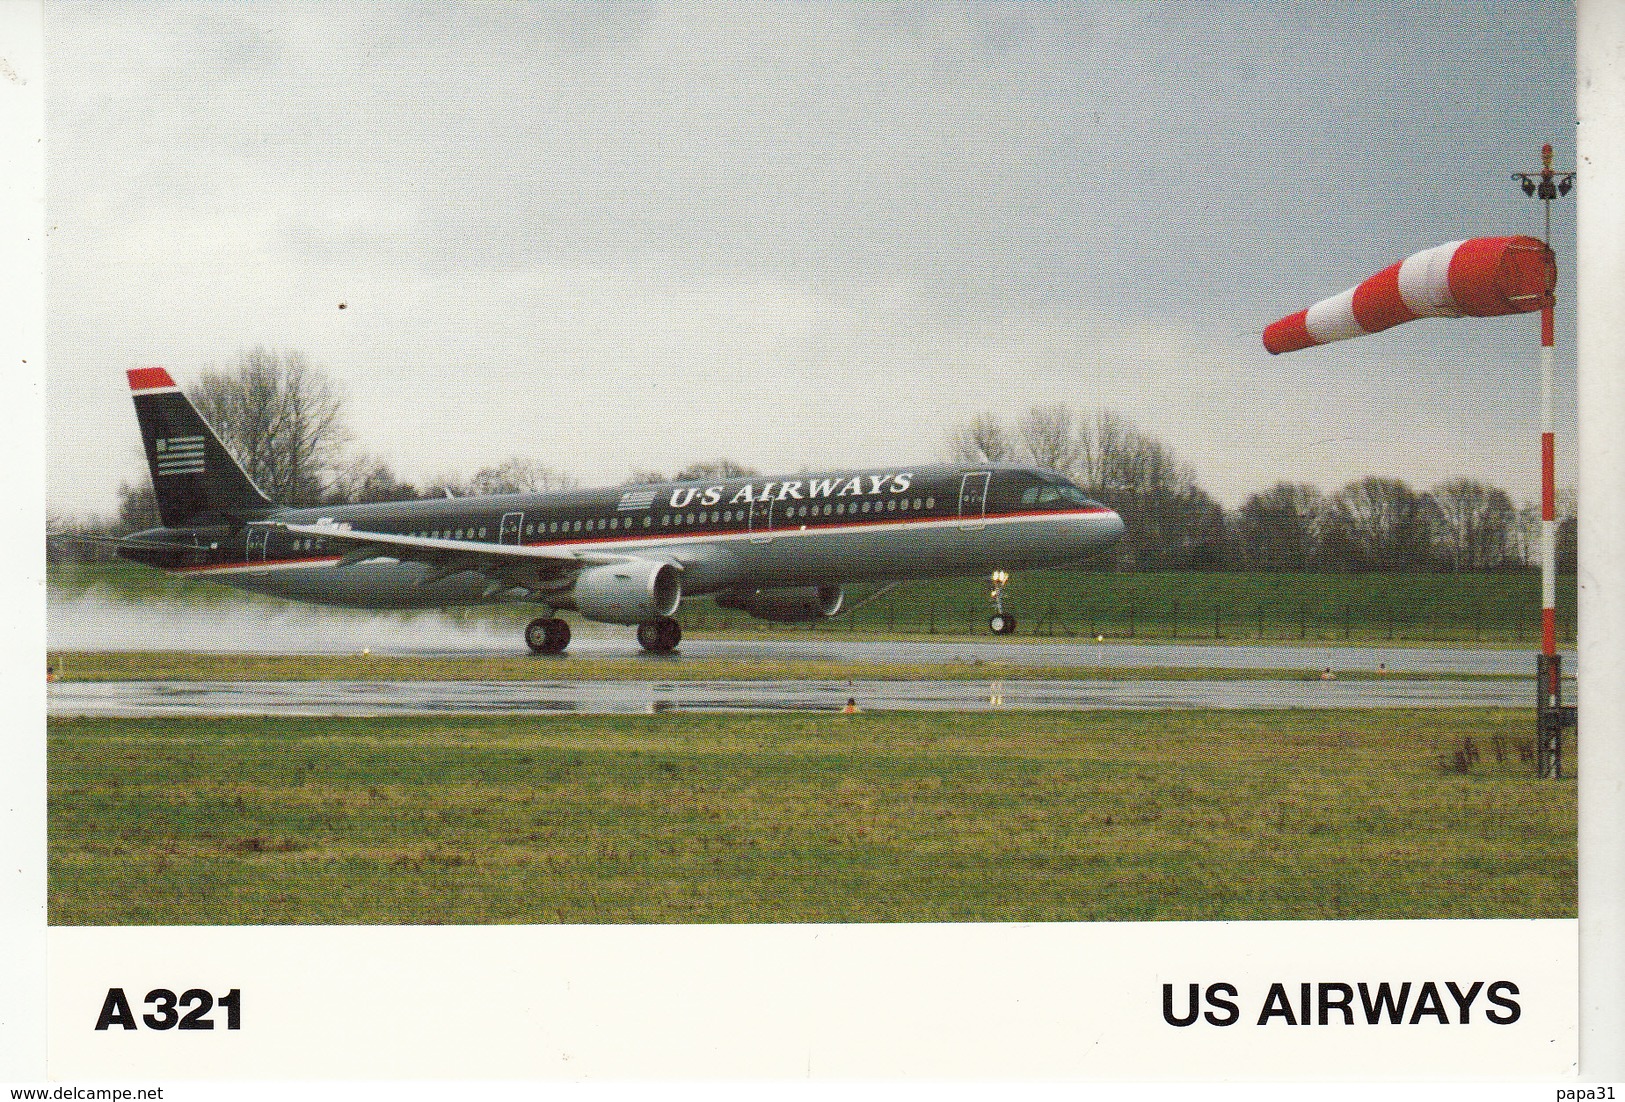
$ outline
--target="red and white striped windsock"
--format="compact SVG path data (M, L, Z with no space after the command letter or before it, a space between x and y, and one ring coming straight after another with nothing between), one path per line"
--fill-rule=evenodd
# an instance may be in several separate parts
M1551 304L1557 276L1552 251L1536 238L1518 235L1454 242L1419 252L1375 275L1355 287L1269 325L1263 332L1264 347L1274 355L1373 333L1422 317L1485 317L1534 311Z

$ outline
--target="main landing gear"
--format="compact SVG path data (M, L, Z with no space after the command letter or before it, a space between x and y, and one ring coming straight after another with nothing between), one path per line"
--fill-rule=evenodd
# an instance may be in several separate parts
M532 652L539 654L558 654L563 652L570 643L571 633L568 623L557 617L533 619L525 629L525 641Z
M543 617L532 620L527 626L524 633L527 646L535 654L561 654L568 646L571 639L571 631L568 623L557 617ZM660 618L639 624L637 628L637 639L646 650L662 654L674 651L681 639L681 625L673 618Z
M677 620L667 617L640 623L637 629L637 640L649 652L662 654L671 652L677 647L681 639L681 628Z
M1010 635L1016 631L1017 623L1016 618L1002 610L1002 591L1009 578L1008 573L1002 570L993 572L991 579L993 586L990 596L995 610L989 621L990 630L997 635Z

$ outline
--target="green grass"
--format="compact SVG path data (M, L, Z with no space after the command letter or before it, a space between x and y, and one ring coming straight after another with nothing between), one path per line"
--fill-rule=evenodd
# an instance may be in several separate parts
M1539 578L1533 573L1316 575L1253 572L1123 573L1042 571L1017 575L1005 593L1006 607L1019 617L1019 635L1037 637L1241 642L1260 641L1438 643L1539 648L1540 636ZM814 630L880 634L955 635L986 633L988 587L981 579L945 579L906 585L849 615L842 615ZM697 600L683 604L685 624L700 629L751 630L748 619ZM1559 580L1558 621L1561 640L1573 641L1575 580L1572 575Z
M1134 573L1040 571L1016 575L1006 592L1007 607L1020 618L1019 638L1094 638L1152 640L1440 643L1539 648L1539 576L1534 572L1467 574L1281 574L1261 572ZM986 635L987 583L970 577L911 582L858 609L810 627L765 624L701 598L684 600L680 617L688 633L804 634L808 631L923 638ZM280 604L276 599L251 596L193 579L182 579L130 564L52 565L51 586L67 597L91 592L112 601L170 600L215 605L241 601ZM536 613L530 605L451 609L431 614L462 623L520 625ZM1575 576L1558 579L1559 640L1569 645L1574 639ZM847 604L856 605L873 587L852 586ZM396 613L404 625L420 614Z
M374 655L280 655L143 651L51 652L46 658L61 680L86 681L164 680L177 681L420 680L473 681L537 680L652 681L1039 680L1316 680L1320 671L1306 668L1203 668L1199 667L1035 665L1010 661L975 660L901 663L858 662L830 659L715 659L587 658L521 655L414 657ZM1527 680L1530 675L1419 672L1400 675L1407 680ZM1374 669L1339 672L1340 680L1382 680L1386 678Z
M408 717L349 722L320 719L63 719L50 721L50 922L60 924L952 921L1566 917L1576 912L1575 785L1537 780L1515 751L1499 762L1492 750L1530 740L1530 711L1461 708L1411 711L1255 711L599 717ZM1464 774L1450 765L1468 738L1481 752Z

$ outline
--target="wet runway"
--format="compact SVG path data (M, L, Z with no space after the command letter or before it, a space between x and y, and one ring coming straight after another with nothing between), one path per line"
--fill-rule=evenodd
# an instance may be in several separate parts
M837 711L851 695L866 709L963 710L1093 708L1259 708L1530 706L1534 666L1533 652L1444 647L1209 644L1020 640L878 641L809 633L771 639L687 639L674 655L651 655L639 649L629 629L577 621L571 649L563 656L536 657L538 680L518 682L347 681L273 682L63 682L50 686L49 711L56 716L251 714L362 716L416 713L532 713L635 714L674 710ZM47 638L51 649L196 651L260 654L356 654L476 658L525 654L518 624L447 613L383 614L328 609L232 596L206 604L165 600L118 600L93 592L50 592ZM837 663L1137 667L1303 670L1303 680L1173 681L896 681L844 682L589 681L571 678L572 659L630 658L649 663L651 675L693 661L819 660ZM1518 674L1509 681L1411 680L1405 674ZM1320 681L1320 670L1374 672L1384 666L1394 676L1375 680ZM1575 658L1568 654L1564 668L1572 676Z
M569 658L639 658L655 664L721 659L749 661L766 658L874 663L966 663L999 661L1031 666L1177 667L1375 671L1383 664L1394 673L1456 673L1534 675L1535 651L1443 647L1149 643L985 639L905 642L852 639L809 632L775 639L686 639L676 654L659 657L641 652L630 629L575 620L570 650L562 657L537 660L555 663L560 680L568 678ZM114 601L92 593L74 595L52 590L48 607L48 646L55 650L157 650L260 654L355 654L365 649L380 655L439 657L513 656L525 654L520 624L465 618L456 613L383 614L321 608L234 595L207 605L160 600ZM1577 671L1572 651L1563 657L1566 675Z
M210 682L69 682L50 685L48 709L52 716L266 715L359 717L404 714L575 713L582 714L651 714L669 711L839 711L850 696L865 710L990 711L1004 709L1337 708L1479 706L1523 707L1531 704L1531 687L1521 682L1395 680L1374 681L888 681L820 682L786 681L651 682L567 681L517 682L418 681Z

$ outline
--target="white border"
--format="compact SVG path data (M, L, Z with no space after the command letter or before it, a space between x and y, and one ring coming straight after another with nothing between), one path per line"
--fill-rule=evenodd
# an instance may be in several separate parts
M45 919L44 592L44 288L43 5L10 0L0 5L0 203L0 254L8 263L0 279L0 341L6 357L0 371L9 416L0 440L0 467L8 475L0 485L0 532L6 533L0 566L5 621L0 636L0 699L5 707L0 749L0 1079L42 1078L45 1065Z
M1618 687L1625 682L1625 606L1618 576L1625 538L1620 519L1625 473L1619 450L1625 411L1619 368L1625 337L1618 306L1625 298L1623 262L1625 150L1617 138L1625 131L1625 6L1610 0L1579 0L1579 153L1580 280L1581 541L1586 569L1581 588L1583 706L1589 739L1581 745L1582 1075L1586 1080L1625 1078L1625 766L1618 742L1625 720ZM7 541L5 580L9 618L0 677L16 737L6 738L0 774L0 1047L0 1079L39 1080L44 1073L43 980L43 741L30 736L44 710L38 666L43 647L43 572L38 539ZM43 187L43 6L34 0L10 0L0 7L0 33L6 69L0 76L0 110L6 136L3 228L6 254L20 270L7 272L0 319L10 357L15 416L4 441L9 478L3 506L13 532L38 531L43 517L42 372L18 372L21 360L38 369L43 357Z
M1625 438L1620 431L1625 419L1625 227L1625 5L1614 0L1581 0L1578 6L1578 131L1577 148L1579 427L1580 480L1579 535L1581 554L1579 641L1581 738L1579 779L1580 827L1579 902L1581 919L1582 1073L1587 1079L1625 1079L1625 745L1625 577Z
M1337 922L1014 923L633 926L52 928L51 1072L78 1080L258 1077L328 1080L377 1077L586 1081L1110 1080L1245 1078L1263 1080L1568 1078L1578 1050L1575 920ZM93 1027L113 985L123 990L136 1015L147 992L184 983L218 994L241 991L241 1029L185 1032ZM1320 984L1368 985L1368 998L1383 983L1410 988L1401 1022L1371 1022L1355 996L1352 1013L1319 1015ZM1236 1020L1175 1026L1164 1019L1163 984L1171 985L1175 1017L1183 1016L1190 985L1231 984ZM1429 982L1438 994L1430 1013L1415 1013ZM1312 1022L1299 1020L1305 983Z

